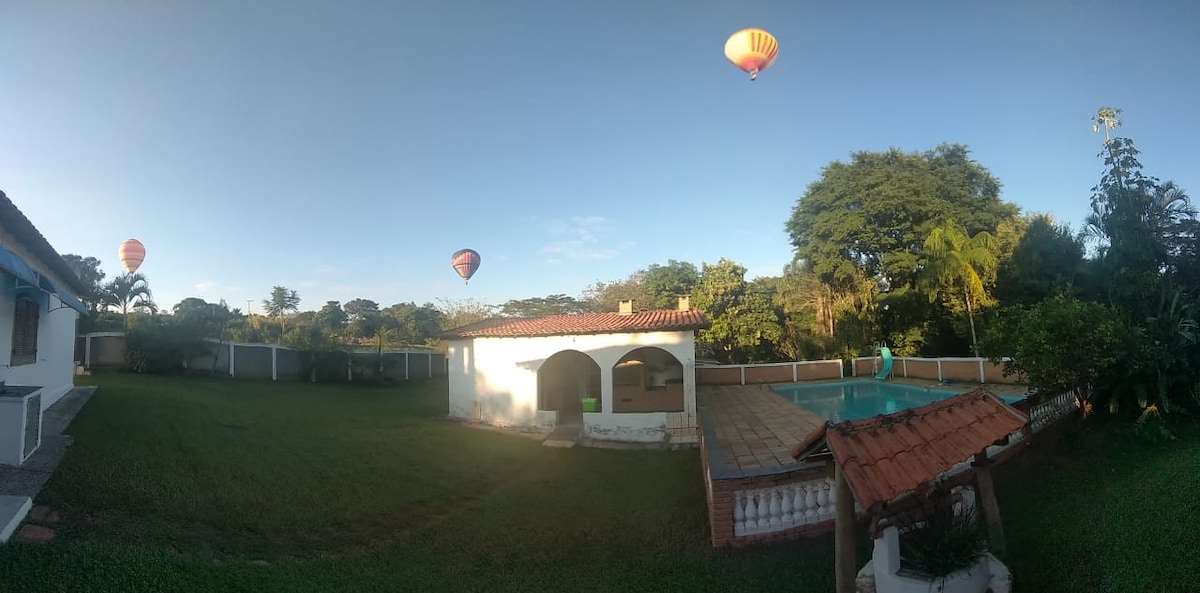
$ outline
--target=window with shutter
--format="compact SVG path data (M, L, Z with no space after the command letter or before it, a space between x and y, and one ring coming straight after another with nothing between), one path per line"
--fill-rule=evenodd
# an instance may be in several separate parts
M39 306L35 300L22 296L16 299L13 323L11 366L25 365L36 363L39 315Z

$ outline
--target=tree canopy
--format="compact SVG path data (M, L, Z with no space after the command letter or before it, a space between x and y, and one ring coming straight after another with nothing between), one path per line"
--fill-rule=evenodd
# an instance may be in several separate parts
M984 167L970 158L967 147L957 144L944 144L924 153L906 153L894 148L885 152L854 152L849 163L836 161L828 165L797 202L786 225L797 258L829 284L853 284L860 273L897 287L914 282L924 241L939 221L948 217L957 220L970 236L982 231L994 232L1002 221L1018 216L1018 207L1000 200L1000 182Z

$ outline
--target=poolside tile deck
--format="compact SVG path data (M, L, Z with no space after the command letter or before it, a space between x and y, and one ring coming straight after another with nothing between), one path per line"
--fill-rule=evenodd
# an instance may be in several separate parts
M791 456L791 449L824 423L821 417L790 402L763 385L734 386L697 386L697 403L700 410L702 427L709 442L709 464L714 476L731 474L760 475L781 472L796 468L798 464Z
M783 473L803 468L806 464L795 460L791 454L793 448L824 423L822 417L795 404L774 392L765 384L749 385L697 385L697 394L700 428L704 433L709 453L708 465L714 478L749 477ZM891 382L965 393L981 385L968 383L945 385L929 380L894 378ZM983 386L996 395L1020 395L1027 391L1026 386L989 384ZM810 383L833 383L864 379L849 377L845 379Z

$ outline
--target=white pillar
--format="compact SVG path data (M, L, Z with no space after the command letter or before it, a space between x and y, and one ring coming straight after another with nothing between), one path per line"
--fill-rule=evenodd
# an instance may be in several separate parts
M984 363L984 359L980 357L979 361L980 377L980 383L982 384L986 383L985 370Z
M605 366L601 365L601 412L605 414L612 414L613 398L613 370L612 366Z
M85 368L90 369L91 348L92 342L92 336L89 334L85 336L85 357L84 364Z
M874 540L873 565L876 572L880 574L893 575L900 569L899 529L895 526L889 526L882 530L881 536Z
M696 392L697 388L696 381L696 368L694 355L685 356L683 363L684 367L683 379L684 399L684 410L690 419L696 414Z

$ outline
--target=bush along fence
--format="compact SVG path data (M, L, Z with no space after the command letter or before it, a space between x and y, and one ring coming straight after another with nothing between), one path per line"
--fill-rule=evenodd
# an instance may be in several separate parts
M177 369L188 374L221 376L254 380L375 383L439 377L446 375L446 361L443 353L430 349L406 349L344 348L324 350L308 350L273 344L232 342L209 339L192 352L182 355ZM76 366L85 370L131 370L139 372L162 372L160 368L149 368L135 357L127 356L125 335L120 332L95 332L76 337Z

